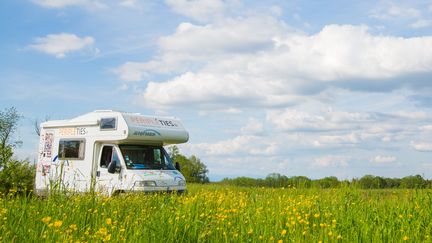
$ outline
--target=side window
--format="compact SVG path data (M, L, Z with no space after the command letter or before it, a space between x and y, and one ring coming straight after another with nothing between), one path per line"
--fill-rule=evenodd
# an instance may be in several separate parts
M58 153L60 159L67 159L82 160L84 159L85 145L85 140L81 139L79 140L75 140L61 139L59 142L59 149Z
M155 162L160 164L163 163L162 156L161 158L161 153L160 149L155 148L154 150L153 148L154 154L154 160Z
M111 161L115 161L116 163L116 167L120 167L121 166L119 157L115 149L111 146L104 146L102 150L101 158L100 163L100 167L103 168L108 168L108 166Z
M113 150L112 156L112 160L110 161L114 161L116 163L116 167L120 167L120 160L116 151L117 150Z
M117 118L113 117L109 118L102 118L100 122L100 130L114 130L118 127L116 127L117 123Z
M113 147L111 146L104 146L102 150L101 158L100 163L100 167L105 168L107 168L111 160L112 156Z

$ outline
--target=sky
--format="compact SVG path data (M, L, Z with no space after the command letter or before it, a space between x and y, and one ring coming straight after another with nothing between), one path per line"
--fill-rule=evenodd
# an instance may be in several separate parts
M389 177L400 177L418 174L432 179L432 1L366 1L204 0L20 0L8 1L0 1L0 85L0 110L14 106L23 116L14 139L24 142L16 151L16 157L35 161L39 139L34 131L34 120L69 119L97 109L108 109L181 118L190 136L189 142L178 147L184 155L197 155L208 167L210 180L243 176L262 178L273 172L293 177L303 175L313 179L334 176L343 179L358 178L367 174Z

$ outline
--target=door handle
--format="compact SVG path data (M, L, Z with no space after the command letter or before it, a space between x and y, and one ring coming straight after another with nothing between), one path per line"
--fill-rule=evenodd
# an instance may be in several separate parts
M96 173L96 177L100 177L100 171L97 171Z

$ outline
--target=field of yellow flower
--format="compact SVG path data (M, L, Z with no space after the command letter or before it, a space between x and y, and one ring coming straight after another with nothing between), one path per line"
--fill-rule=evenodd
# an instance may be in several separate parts
M46 199L19 197L0 197L0 242L56 241L63 242L100 242L104 241L145 242L336 242L432 242L432 190L363 190L346 188L340 189L285 189L229 187L220 185L188 185L189 193L185 195L165 195L161 194L139 195L122 195L110 198L88 195L63 196L57 195Z

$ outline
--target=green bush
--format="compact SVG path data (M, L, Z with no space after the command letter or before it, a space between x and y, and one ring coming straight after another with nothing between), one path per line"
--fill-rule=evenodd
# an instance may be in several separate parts
M28 194L33 190L35 174L35 170L34 165L32 165L27 161L12 160L6 162L0 172L0 192L3 194L7 194L12 192L16 192L22 194Z

